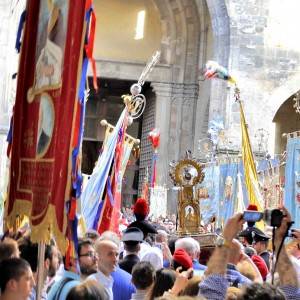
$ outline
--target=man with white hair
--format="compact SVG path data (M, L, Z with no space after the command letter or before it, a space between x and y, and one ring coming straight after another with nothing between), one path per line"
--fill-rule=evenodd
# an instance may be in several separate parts
M190 237L179 238L175 243L175 250L180 249L184 249L188 254L191 258L193 262L193 269L202 271L206 270L207 267L199 263L200 251L200 246L199 242L194 239Z

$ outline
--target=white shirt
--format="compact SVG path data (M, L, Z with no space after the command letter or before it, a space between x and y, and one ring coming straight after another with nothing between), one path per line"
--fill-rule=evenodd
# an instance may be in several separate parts
M113 280L112 276L108 276L104 275L101 271L98 271L98 272L89 276L88 276L86 280L93 280L98 282L103 285L109 296L109 299L112 300L113 300L113 295L112 288L114 280Z

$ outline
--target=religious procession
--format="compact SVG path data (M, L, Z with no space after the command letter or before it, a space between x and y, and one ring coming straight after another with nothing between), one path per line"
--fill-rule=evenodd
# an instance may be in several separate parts
M0 0L0 77L0 241L0 300L202 300L300 300L300 76L299 1L214 0Z

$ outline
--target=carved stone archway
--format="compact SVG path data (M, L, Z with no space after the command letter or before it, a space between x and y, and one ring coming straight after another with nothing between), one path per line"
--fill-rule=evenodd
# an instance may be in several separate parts
M169 184L168 172L169 168L168 164L170 160L177 159L188 149L195 149L200 132L204 132L209 118L208 113L216 108L222 107L223 99L226 95L226 85L218 80L211 83L203 83L201 70L207 59L206 53L207 41L207 24L211 22L214 40L213 49L215 59L225 66L228 66L229 40L229 23L225 0L152 0L160 15L162 36L161 41L161 57L160 64L154 68L147 80L150 81L155 95L154 102L148 115L152 117L150 121L145 114L143 122L150 128L145 128L144 133L155 127L159 127L161 132L161 145L159 151L158 173L157 184ZM144 67L143 63L106 60L96 59L97 69L101 70L101 77L107 78L136 80ZM142 138L141 165L150 166L149 156L142 153L149 153L151 147L145 134ZM140 183L146 169L142 167L140 174Z

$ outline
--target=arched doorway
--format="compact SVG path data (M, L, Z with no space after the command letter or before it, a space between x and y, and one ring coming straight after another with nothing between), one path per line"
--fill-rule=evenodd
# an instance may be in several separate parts
M294 99L295 95L293 95L285 101L280 107L276 113L273 120L275 124L275 154L279 154L283 153L286 149L286 134L299 130L300 130L300 114L295 112L293 97Z
M213 0L208 1L192 0L188 1L180 0L176 1L166 0L132 0L128 1L116 0L106 1L100 0L95 2L95 9L97 17L97 25L94 54L100 78L137 81L146 63L157 49L161 51L160 63L156 65L147 79L151 84L151 88L148 92L146 109L143 116L141 138L141 153L139 171L139 177L140 185L143 180L147 167L151 168L152 148L147 139L148 131L157 126L161 132L161 141L159 150L157 168L157 184L171 186L169 179L169 161L180 158L186 150L195 148L200 135L206 133L211 98L220 98L220 89L224 88L222 84L213 90L218 90L217 95L210 95L211 84L202 81L202 68L208 59L217 59L222 65L227 65L228 52L227 33L226 29L228 19L222 17L222 30L217 29L215 20L225 13L225 1ZM138 16L141 11L145 11L144 28L144 39L135 39Z
M97 92L91 88L86 106L85 125L84 135L82 147L82 170L84 174L91 175L95 165L101 152L103 142L105 135L105 127L100 125L100 121L104 119L112 125L116 124L122 112L124 105L121 96L127 94L134 81L102 78L99 82L101 89ZM142 160L141 164L139 157L135 157L132 153L129 159L123 179L122 188L122 201L124 206L130 207L133 200L137 198L138 192L138 180L141 175L141 171L143 172L146 167ZM127 133L133 137L141 140L141 146L144 147L147 142L147 137L146 133L151 129L151 125L154 117L153 112L154 110L153 105L155 102L155 96L150 85L147 81L143 87L143 93L147 98L147 105L144 113L142 117L135 120L127 129ZM146 155L151 159L151 153L143 153ZM92 80L90 77L90 86L92 86ZM142 119L146 118L146 122Z

